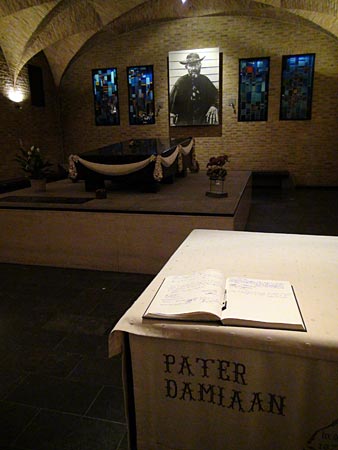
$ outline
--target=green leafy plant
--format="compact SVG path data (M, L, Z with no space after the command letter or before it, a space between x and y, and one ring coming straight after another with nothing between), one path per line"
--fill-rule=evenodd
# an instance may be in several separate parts
M226 176L227 172L228 171L224 168L225 164L229 162L228 156L226 155L221 155L217 157L212 157L210 158L208 163L207 164L207 174L209 178L216 179L223 178Z
M47 177L50 173L50 168L53 164L48 160L44 158L39 148L35 146L31 146L29 150L24 149L20 143L20 153L17 154L15 159L20 165L22 170L32 179L42 179Z

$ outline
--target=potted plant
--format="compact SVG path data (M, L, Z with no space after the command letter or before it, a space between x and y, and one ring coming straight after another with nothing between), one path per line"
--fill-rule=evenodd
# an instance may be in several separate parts
M20 141L20 153L17 154L15 159L20 165L22 170L26 173L30 180L32 187L39 191L44 191L46 188L46 178L50 173L50 168L53 164L49 160L45 159L40 150L39 147L31 146L29 150L24 149Z
M211 157L207 165L207 175L210 180L210 190L206 192L206 196L219 197L226 197L227 193L224 190L224 182L227 172L225 168L225 164L229 162L228 156L224 154L217 157Z

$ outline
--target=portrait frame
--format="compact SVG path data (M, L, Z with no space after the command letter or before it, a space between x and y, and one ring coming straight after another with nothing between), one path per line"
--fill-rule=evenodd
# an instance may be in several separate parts
M268 121L268 107L269 85L270 59L269 57L259 57L257 58L245 58L239 59L239 79L238 102L238 122L261 121Z
M120 125L120 117L118 91L118 82L117 67L112 67L110 68L102 68L92 69L92 82L94 102L94 106L95 124L98 126L109 126Z
M208 48L202 48L170 51L168 54L168 86L169 108L169 127L190 126L216 126L220 125L221 107L220 96L221 84L220 61L220 52L218 47L212 47ZM188 84L188 69L189 55L197 54L196 60L201 62L200 75L200 83L195 90L197 93L197 102L194 97L194 92L190 93L190 89L191 82ZM217 110L217 118L211 123L206 120L206 113L209 109L210 105L214 105ZM193 107L198 103L202 105L197 113L197 108ZM178 102L177 97L183 98ZM179 105L193 105L188 107ZM179 111L181 107L184 111Z
M129 125L148 125L155 124L155 109L154 86L154 72L153 65L139 65L137 66L128 66L127 69L128 96L129 104Z
M283 55L282 60L281 86L280 107L280 120L310 120L312 115L312 103L315 61L315 53L307 53L305 54Z

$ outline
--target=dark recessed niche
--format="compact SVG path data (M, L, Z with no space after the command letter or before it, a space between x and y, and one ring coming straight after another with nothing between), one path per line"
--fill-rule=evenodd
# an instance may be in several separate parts
M28 72L30 88L31 100L31 106L44 107L45 105L45 99L43 81L43 73L41 67L36 66L34 65L28 64Z

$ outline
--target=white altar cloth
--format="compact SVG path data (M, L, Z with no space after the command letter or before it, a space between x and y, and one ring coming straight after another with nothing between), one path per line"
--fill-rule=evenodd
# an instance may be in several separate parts
M332 450L338 448L338 237L204 230L194 230L182 244L140 297L121 319L110 334L109 343L110 356L123 351L126 404L131 448L142 450L273 450ZM205 323L142 319L142 315L166 275L184 273L211 268L223 271L226 276L239 276L290 281L294 288L307 329L303 332L234 327Z

